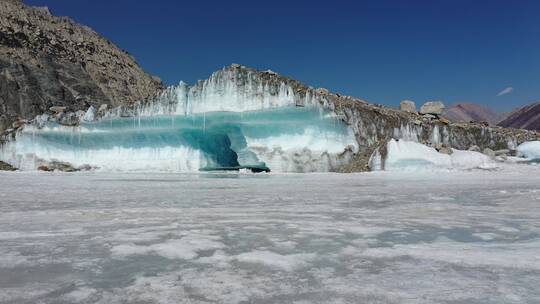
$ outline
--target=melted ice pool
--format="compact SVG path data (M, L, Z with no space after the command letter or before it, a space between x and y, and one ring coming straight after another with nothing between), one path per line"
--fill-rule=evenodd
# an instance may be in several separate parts
M517 166L497 172L466 172L411 174L399 173L279 175L225 174L59 174L26 172L0 173L0 303L535 303L540 297L540 166Z

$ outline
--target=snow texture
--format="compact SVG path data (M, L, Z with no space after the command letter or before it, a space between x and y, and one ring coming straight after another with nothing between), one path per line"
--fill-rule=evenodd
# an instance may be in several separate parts
M333 303L536 303L540 295L540 229L540 167L527 165L503 166L497 173L486 171L412 172L373 172L361 174L275 174L271 175L233 174L110 173L106 172L75 173L1 172L0 178L0 303Z

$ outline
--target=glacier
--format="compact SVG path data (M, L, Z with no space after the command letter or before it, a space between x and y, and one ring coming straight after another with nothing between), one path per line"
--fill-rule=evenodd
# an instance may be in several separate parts
M344 123L312 89L300 90L290 81L272 72L258 72L233 66L213 73L207 80L201 81L190 87L184 82L166 89L152 100L140 102L130 106L121 106L102 113L91 106L85 113L80 113L78 126L63 126L47 115L38 116L33 125L28 125L18 132L15 140L1 146L0 159L24 170L31 170L55 162L67 163L71 166L107 170L129 171L133 170L182 172L249 169L255 172L265 171L286 172L319 172L336 171L350 162L358 147L353 130Z
M514 150L517 145L537 138L534 132L512 130L473 124L451 124L375 104L318 88L308 87L297 81L269 71L260 71L235 64L214 72L208 79L199 81L191 86L183 82L168 88L153 98L110 109L107 104L95 103L85 111L42 114L22 128L17 125L9 134L0 136L0 160L24 170L34 170L38 168L58 168L58 164L85 169L92 168L109 171L162 171L185 172L221 170L241 170L285 172L354 172L367 170L368 164L372 170L381 170L385 165L379 149L391 139L402 140L414 143L421 142L433 147L455 148L457 153L451 157L426 152L425 158L435 157L442 160L427 163L430 167L467 169L488 162L479 154L459 152L473 147ZM413 152L421 152L412 146L407 148ZM422 158L414 157L418 165Z
M3 146L0 159L11 163L21 169L31 170L52 161L67 162L76 167L87 165L105 170L135 170L184 172L206 170L249 168L256 171L297 172L331 171L348 162L356 147L353 133L330 112L316 107L293 107L295 106L244 112L206 112L201 114L179 115L163 115L124 117L112 117L95 122L84 122L76 127L66 127L49 121L40 127L28 126L18 134L17 139Z

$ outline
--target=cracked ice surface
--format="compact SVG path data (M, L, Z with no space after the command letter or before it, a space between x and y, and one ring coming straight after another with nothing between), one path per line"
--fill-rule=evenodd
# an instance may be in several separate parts
M109 173L61 174L26 172L0 173L0 303L534 303L540 296L540 166L523 166L504 167L498 172L460 172L423 174L378 172L363 174L258 175L244 174L113 174Z

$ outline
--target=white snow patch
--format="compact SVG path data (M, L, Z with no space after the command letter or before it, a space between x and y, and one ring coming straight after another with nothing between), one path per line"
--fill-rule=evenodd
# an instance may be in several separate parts
M254 264L261 264L268 267L272 268L276 268L287 271L291 271L308 266L310 261L314 260L316 258L316 254L308 253L310 254L303 253L286 255L282 255L271 251L267 251L255 250L257 251L248 252L240 254L236 256L236 260L240 262Z
M133 255L158 255L170 259L183 259L187 260L196 258L198 256L198 252L204 250L219 249L225 247L223 243L219 242L219 237L200 235L190 235L177 240L171 240L163 243L153 244L148 246L131 244L123 244L115 246L111 249L112 255L121 258Z
M488 157L488 156L478 152L472 151L468 151L458 150L454 149L451 156L451 160L453 168L458 169L492 169L496 167L496 165L493 160Z
M496 239L500 235L493 233L473 233L472 235L481 239L485 241L488 241Z
M415 142L391 139L387 145L387 155L384 168L389 171L407 171L430 170L448 170L457 169L461 170L476 169L491 169L496 167L495 163L487 156L478 152L457 150L455 148L452 155L443 154L432 148Z

